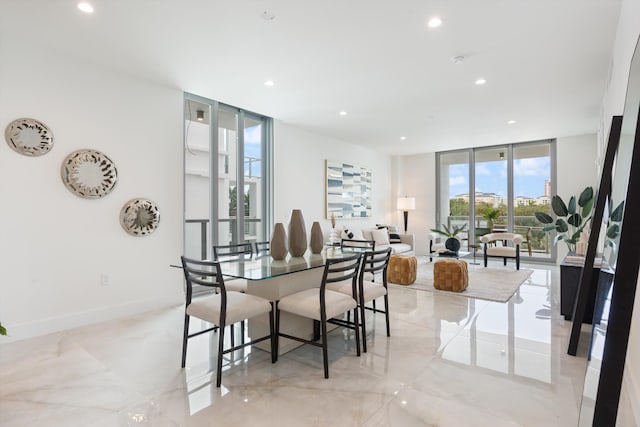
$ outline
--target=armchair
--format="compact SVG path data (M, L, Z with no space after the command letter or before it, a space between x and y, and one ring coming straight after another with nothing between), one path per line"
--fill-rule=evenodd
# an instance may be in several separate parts
M480 239L484 247L484 267L487 267L488 256L502 258L505 266L506 266L507 258L514 258L516 263L516 269L519 270L520 266L520 245L524 240L522 235L513 233L490 233L482 236ZM502 246L498 246L496 242L502 242ZM491 243L496 243L492 247Z

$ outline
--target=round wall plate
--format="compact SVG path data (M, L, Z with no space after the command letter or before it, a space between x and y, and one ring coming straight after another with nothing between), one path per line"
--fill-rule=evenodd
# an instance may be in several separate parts
M53 146L54 142L53 134L47 125L37 120L29 118L21 118L13 121L5 128L5 138L7 143L12 149L21 154L28 156L40 156L49 152Z
M64 159L61 169L61 177L66 187L73 193L80 197L93 199L98 198L102 198L111 192L117 183L117 170L114 164L110 158L104 154L95 150L85 149L83 150L78 150L70 154Z
M157 205L151 200L143 198L134 198L125 203L120 212L120 223L122 227L128 234L139 237L148 235L154 232L158 227L160 219L160 214Z

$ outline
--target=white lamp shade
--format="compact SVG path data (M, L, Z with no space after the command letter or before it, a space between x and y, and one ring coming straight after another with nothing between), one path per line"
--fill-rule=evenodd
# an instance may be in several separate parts
M414 210L415 208L415 198L413 197L402 197L397 199L397 209L405 211L410 210Z

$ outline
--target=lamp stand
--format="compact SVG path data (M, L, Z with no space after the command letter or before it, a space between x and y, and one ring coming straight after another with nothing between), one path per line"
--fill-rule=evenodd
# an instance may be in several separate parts
M407 234L408 218L408 211L406 210L403 211L404 221L404 233Z

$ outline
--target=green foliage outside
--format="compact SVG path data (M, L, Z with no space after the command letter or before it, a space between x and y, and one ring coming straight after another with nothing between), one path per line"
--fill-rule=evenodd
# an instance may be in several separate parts
M5 336L7 335L7 331L5 327L4 328L0 322L0 335L4 335Z
M236 187L229 187L229 217L237 217L237 194ZM244 193L244 216L249 216L250 212L250 198L248 193Z

